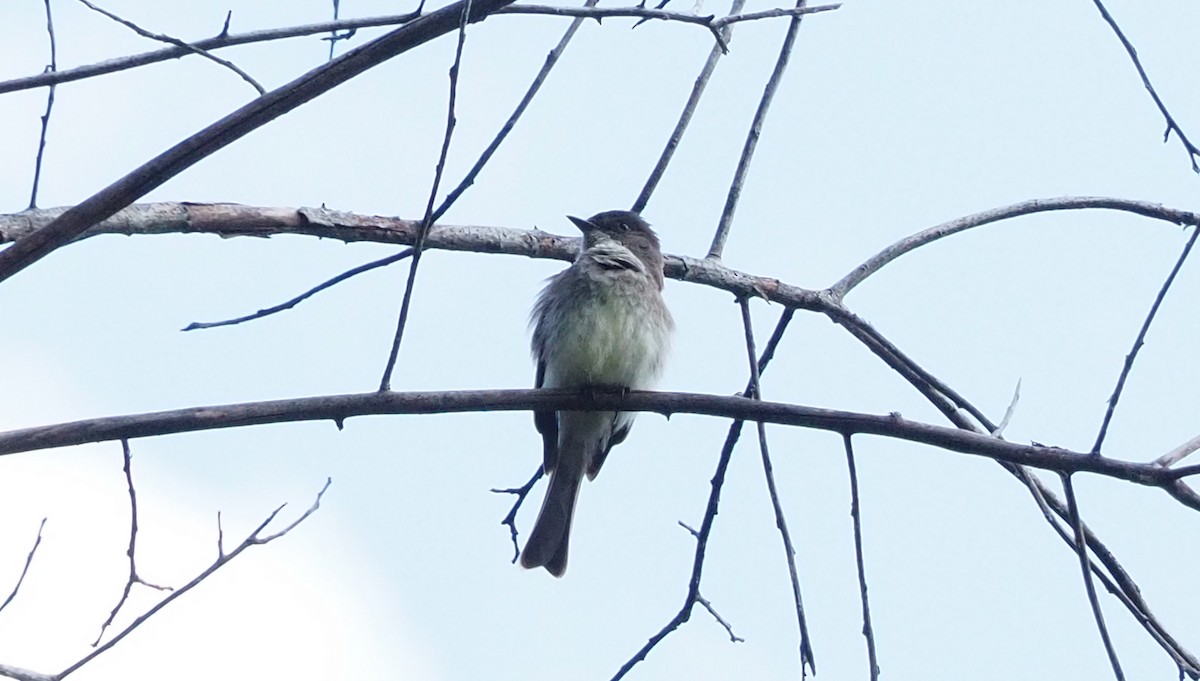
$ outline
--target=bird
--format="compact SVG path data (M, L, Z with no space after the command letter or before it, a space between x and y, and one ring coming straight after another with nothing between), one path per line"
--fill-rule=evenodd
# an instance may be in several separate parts
M536 364L535 388L574 389L594 388L636 390L652 388L663 369L670 347L674 323L662 295L664 276L660 241L650 225L636 212L611 209L586 219L566 216L583 234L583 248L573 264L553 277L538 296L531 315L531 351ZM572 518L583 478L595 479L612 447L626 440L636 415L627 411L535 411L535 425L543 440L543 470L550 478L542 507L519 559L524 568L543 567L557 578L565 574Z

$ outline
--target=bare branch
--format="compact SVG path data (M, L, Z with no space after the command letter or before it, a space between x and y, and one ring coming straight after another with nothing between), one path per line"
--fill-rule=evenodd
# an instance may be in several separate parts
M1015 413L1016 408L1020 400L1021 380L1018 379L1010 402L1000 422L991 432L993 437L1001 437L1005 429L1006 429Z
M457 186L447 194L442 203L433 213L431 220L435 221L441 218L450 207L474 182L482 170L514 127L544 83L550 72L583 22L584 18L580 17L572 21L555 47L549 52L543 65L536 75L517 106L498 132ZM585 7L589 8L594 6L599 0L585 0Z
M744 642L744 639L736 635L733 631L731 624L724 619L715 609L709 601L701 595L697 594L696 602L705 608L709 613L726 631L729 636L732 643L739 643Z
M0 664L0 676L6 677L20 681L58 681L58 677L54 675L49 675L4 664Z
M239 324L272 315L292 308L312 296L335 285L365 272L392 264L410 256L414 251L410 248L396 254L355 267L336 276L283 303L265 309L261 309L254 313L236 318L213 322L193 322L180 330L187 331Z
M664 414L687 413L802 427L841 433L864 433L921 443L947 450L1065 473L1087 472L1163 489L1190 507L1200 510L1200 501L1178 482L1176 472L1157 465L1096 456L1056 447L1010 443L982 433L910 421L896 415L875 415L748 399L744 397L644 391L621 392L596 389L582 391L516 389L471 391L365 393L209 406L96 419L0 432L0 455L103 441L275 423L322 420L340 423L351 417L367 415L455 413L485 411L577 410L590 411L650 411Z
M776 526L780 533L793 596L793 601L799 632L799 649L802 677L806 666L816 676L815 656L811 646L795 558L795 550L779 496L766 437L765 424L760 421L756 423L762 466L775 518ZM749 304L745 297L738 300L741 312L752 387L746 394L749 398L762 400L761 382Z
M1096 624L1117 681L1124 681L1124 675L1108 632L1092 579L1091 565L1087 553L1087 545L1084 540L1081 519L1071 477L1064 474L1062 478L1065 495L1071 515L1071 523L1074 530L1074 542L1076 546L1086 592Z
M406 326L417 274L427 236L434 219L433 215L434 205L440 185L456 122L455 110L457 98L458 77L466 35L466 29L471 13L473 0L465 0L461 10L454 60L449 71L449 90L447 108L447 120L442 143L424 215L413 248L413 252L393 341L381 380L379 391L391 390L391 380Z
M1016 217L1050 211L1093 209L1105 209L1129 212L1179 225L1200 225L1200 213L1166 208L1160 204L1103 197L1062 197L1049 199L1035 199L962 217L922 231L896 242L857 267L828 289L833 297L840 300L852 289L884 266L902 255L941 238L987 224Z
M142 624L176 599L182 596L200 584L219 569L230 562L251 546L266 544L287 534L316 511L323 495L332 483L329 478L317 495L312 506L282 530L267 536L260 535L284 507L278 507L261 523L236 547L228 553L224 552L223 547L219 547L218 557L211 565L186 584L168 595L148 610L108 641L58 674L50 678L59 681L82 667L117 644Z
M708 259L720 260L740 196L764 123L775 93L786 69L801 25L802 17L798 15L792 17L773 70L764 90L755 113L742 150L719 222L718 227L707 255ZM796 9L804 9L807 0L797 0Z
M0 252L0 281L5 280L59 247L73 240L93 225L110 216L197 162L255 129L383 62L416 46L434 39L457 28L462 12L470 0L458 0L351 51L260 97L161 154L103 190L62 214L58 219ZM480 20L513 0L474 0L471 22Z
M856 562L860 591L863 624L862 631L867 645L869 668L869 678L873 681L877 681L880 672L878 663L873 629L871 621L863 551L862 535L857 471L851 436L847 433L843 437L848 466L851 497L851 515L853 527Z
M740 436L744 421L739 419L730 424L710 486L710 492L700 529L696 530L682 522L678 523L689 531L696 540L688 591L681 609L629 659L622 666L614 676L612 681L618 681L647 656L651 650L668 635L690 619L693 608L700 598L700 585L708 541L717 512L726 474L733 450ZM792 315L790 310L785 310L778 323L767 346L759 360L757 368L760 374L765 370L791 321ZM754 385L748 381L744 393L749 393ZM716 617L716 613L710 609L710 613ZM733 637L731 627L728 632Z
M167 587L153 584L142 579L137 572L135 556L136 550L136 541L138 530L138 515L136 493L131 474L131 453L127 438L122 440L123 468L130 500L131 526L127 556L129 564L129 573L121 596L108 617L102 625L93 646L98 645L103 636L127 600L134 584L142 584L153 589L161 591L171 591L171 587Z
M1192 235L1185 245L1180 255L1156 296L1134 342L1133 347L1126 357L1115 388L1108 401L1108 406L1092 450L1092 454L1099 454L1116 407L1127 379L1152 323L1167 293L1190 253L1200 233L1200 227L1193 227Z
M48 518L44 517L41 521L32 547L27 554L23 568L12 590L0 605L0 613L14 600L20 589L28 573L31 563L42 540L42 533Z
M1166 126L1163 137L1164 143L1169 139L1171 132L1175 132L1188 155L1193 172L1200 173L1200 165L1197 161L1200 151L1188 138L1168 110L1150 81L1148 75L1143 67L1135 49L1106 8L1100 0L1093 0L1102 17L1111 28L1122 44L1135 67L1141 79L1144 86L1165 120Z
M207 51L233 46L313 35L318 33L369 27L392 26L409 22L419 17L422 12L418 10L407 14L370 17L262 30L238 34L228 34L228 17L224 29L218 36L191 42L188 47L174 46L159 50L112 59L106 61L51 73L46 73L0 82L0 94L76 81L195 54L192 47Z
M168 35L154 33L144 29L134 23L95 5L87 0L78 0L89 8L130 29L140 36L179 47L199 55L232 71L249 84L261 95L266 94L266 90L250 75L230 61L217 57L205 50Z
M1200 435L1198 435L1155 460L1154 463L1168 468L1194 452L1200 449Z
M840 8L840 3L805 8L802 4L794 8L780 8L739 15L741 5L728 16L718 18L712 15L700 15L639 6L614 8L577 8L537 5L512 5L496 12L496 14L523 14L565 16L594 19L598 21L612 17L641 17L639 24L648 20L660 20L686 23L706 27L713 35L718 49L723 53L729 52L724 29L735 23L782 17L791 17L795 20L804 15L832 11Z
M732 35L732 25L726 25L719 30L720 41L713 46L706 61L694 83L688 99L668 140L642 190L630 210L640 213L644 210L673 157L674 153L694 115L695 111L720 58L727 52L726 46ZM737 15L745 5L745 0L733 0L729 14Z
M531 490L538 480L544 475L543 468L540 464L535 472L525 484L517 488L491 489L492 493L514 494L516 498L508 513L500 523L509 527L514 550L514 556L511 563L516 563L519 558L520 552L518 541L518 530L516 526L516 515Z
M51 86L48 91L45 111L41 118L41 128L36 156L29 208L31 210L36 208L38 192L43 164L44 153L50 119L55 99L55 87ZM50 63L45 71L52 73L57 71L56 46L56 38L53 23L50 0L44 0L47 28L50 50Z

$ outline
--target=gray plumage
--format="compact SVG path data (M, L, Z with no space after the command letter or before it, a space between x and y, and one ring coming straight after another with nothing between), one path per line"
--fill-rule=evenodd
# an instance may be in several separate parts
M663 261L657 237L640 215L626 211L606 211L586 220L569 217L584 234L584 248L572 266L552 278L540 295L533 310L532 352L537 363L536 388L576 388L591 387L649 389L662 371L674 324L662 298ZM543 506L520 558L525 568L544 567L556 577L565 573L572 516L583 477L595 478L611 448L626 439L635 417L631 412L535 412L535 423L543 438L543 466L550 480Z

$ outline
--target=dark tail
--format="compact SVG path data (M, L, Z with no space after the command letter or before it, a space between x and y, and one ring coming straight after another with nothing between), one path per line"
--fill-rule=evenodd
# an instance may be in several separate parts
M545 567L553 576L560 577L565 573L572 518L582 479L582 462L560 460L552 473L544 502L538 517L520 558L521 565L526 568Z

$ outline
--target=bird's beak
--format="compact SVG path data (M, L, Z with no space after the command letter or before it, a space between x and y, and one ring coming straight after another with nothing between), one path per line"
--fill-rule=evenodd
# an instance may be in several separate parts
M568 215L567 218L579 229L584 233L597 229L595 225L587 220L580 218Z

